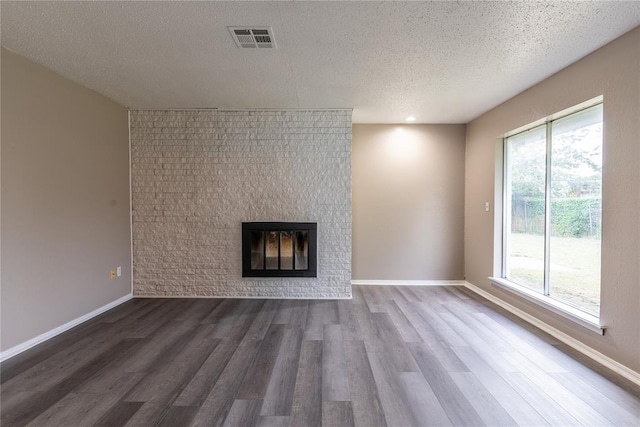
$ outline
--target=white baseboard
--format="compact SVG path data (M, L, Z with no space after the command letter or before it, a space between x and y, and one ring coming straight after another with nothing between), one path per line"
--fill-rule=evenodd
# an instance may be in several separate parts
M0 363L23 352L37 345L62 333L115 307L133 298L133 295L130 293L91 312L68 322L60 326L4 351L0 353Z
M291 300L351 300L353 297L316 297L312 296L306 297L305 296L299 297L269 296L223 296L225 295L217 296L193 296L187 295L183 296L177 295L135 295L135 298L169 299L268 299Z
M384 286L388 285L395 286L463 286L466 282L462 280L351 280L351 285L380 285Z
M464 286L468 289L501 307L552 336L598 363L618 374L637 385L640 386L640 373L637 372L599 352L580 341L553 327L533 316L468 282L464 282Z

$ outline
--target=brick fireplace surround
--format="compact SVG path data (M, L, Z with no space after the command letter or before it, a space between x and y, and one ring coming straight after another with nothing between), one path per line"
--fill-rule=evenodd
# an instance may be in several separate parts
M130 112L134 287L134 295L148 297L211 297L350 298L351 292L351 110L255 110L245 111L197 110L135 110ZM242 278L241 223L248 221L318 222L318 278Z

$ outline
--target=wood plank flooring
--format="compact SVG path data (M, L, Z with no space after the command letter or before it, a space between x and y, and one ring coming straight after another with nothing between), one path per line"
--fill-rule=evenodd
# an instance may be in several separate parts
M574 354L561 343L460 287L354 287L352 301L308 300L194 299L135 299L1 364L1 422L3 426L321 426L570 426L640 426L640 394L636 386Z

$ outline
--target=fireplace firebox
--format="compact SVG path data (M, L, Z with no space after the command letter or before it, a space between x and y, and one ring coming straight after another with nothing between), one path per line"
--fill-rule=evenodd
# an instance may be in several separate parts
M243 277L317 277L317 223L281 222L243 222L242 227L242 249Z

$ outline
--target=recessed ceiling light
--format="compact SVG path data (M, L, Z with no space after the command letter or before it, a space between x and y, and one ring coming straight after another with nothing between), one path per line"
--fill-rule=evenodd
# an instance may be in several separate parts
M406 116L405 121L409 122L413 122L416 121L416 117L412 115L411 115L407 117Z

